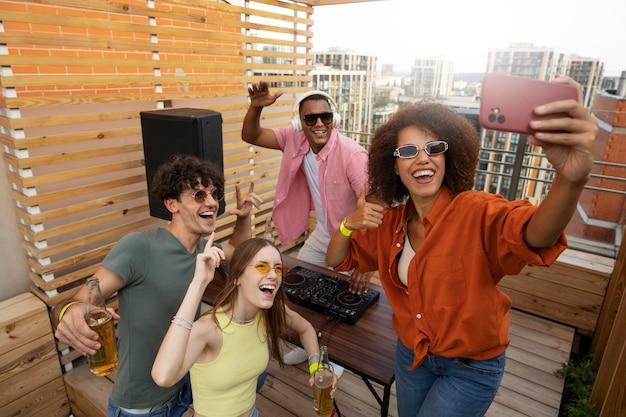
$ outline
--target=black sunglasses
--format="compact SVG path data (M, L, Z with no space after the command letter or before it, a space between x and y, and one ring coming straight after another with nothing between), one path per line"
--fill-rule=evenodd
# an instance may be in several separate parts
M427 155L436 155L444 153L448 148L447 142L439 140L440 141L434 141L428 142L422 149L418 146L413 144L405 145L399 147L395 149L393 155L399 158L412 158L417 156L420 150L424 150Z
M318 118L321 119L322 123L327 124L328 124L332 123L333 119L333 113L331 112L324 112L326 113L312 114L308 114L303 116L304 122L307 126L314 126L317 122Z
M203 190L197 190L190 196L197 202L195 203L203 204L207 199L209 194ZM220 201L224 199L224 194L222 190L218 188L213 188L210 192L211 197L216 201Z

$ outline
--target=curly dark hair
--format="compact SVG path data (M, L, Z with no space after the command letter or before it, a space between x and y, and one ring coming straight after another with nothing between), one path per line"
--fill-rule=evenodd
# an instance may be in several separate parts
M449 107L431 100L424 100L418 102L408 103L401 106L388 122L382 125L376 130L369 152L368 170L370 193L391 206L404 202L409 195L408 191L393 168L396 162L396 157L392 154L396 148L399 132L408 126L415 126L425 131L437 140L443 140L447 142L449 147L445 154L445 173L443 184L450 188L453 195L472 189L478 161L479 145L479 135L473 124L466 118Z
M253 237L237 245L233 253L228 269L229 270L226 283L221 291L216 298L213 308L203 314L207 314L221 308L226 304L235 302L240 287L236 283L238 278L242 276L246 268L258 252L265 247L272 247L280 254L280 252L273 243L265 239ZM271 308L262 311L265 327L267 333L270 353L273 358L278 361L281 367L284 366L281 351L281 340L285 338L287 333L285 307L287 304L286 294L282 285L281 286L275 297L274 302ZM216 324L220 325L215 318Z
M171 157L169 161L160 165L152 180L151 189L151 194L161 201L168 199L179 199L182 192L189 189L194 189L200 182L205 188L211 184L216 188L224 190L224 186L225 180L222 172L217 165L211 162L192 155L180 154L176 154Z

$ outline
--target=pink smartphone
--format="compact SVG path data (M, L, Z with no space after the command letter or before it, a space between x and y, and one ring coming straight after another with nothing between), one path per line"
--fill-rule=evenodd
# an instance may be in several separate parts
M573 85L561 84L498 73L488 73L483 77L480 100L479 123L485 129L514 132L532 135L534 131L529 127L529 121L553 118L568 117L566 113L557 113L544 116L537 115L532 111L537 106L555 101L571 99L578 100L578 91Z

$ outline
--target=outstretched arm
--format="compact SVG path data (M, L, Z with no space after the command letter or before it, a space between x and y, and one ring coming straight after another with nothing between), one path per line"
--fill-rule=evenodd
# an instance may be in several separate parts
M262 81L252 85L248 89L250 101L250 105L244 118L241 135L244 141L251 144L273 149L280 149L276 136L271 129L261 128L260 119L263 108L272 104L283 94L282 91L278 91L274 94L270 94L267 82Z
M209 339L207 335L211 329L212 320L194 321L195 315L205 289L214 277L215 270L224 259L224 254L219 248L212 246L215 235L214 231L209 238L204 251L197 256L194 277L176 314L173 318L165 337L162 342L152 369L152 377L158 386L171 386L177 382L187 373L206 345Z
M565 112L569 117L538 121L532 121L530 125L537 132L528 139L531 144L542 146L548 160L557 172L549 192L524 230L524 239L529 246L538 248L551 246L555 244L576 210L578 200L590 174L593 163L593 149L598 131L597 121L586 111L582 104L582 94L580 85L567 76L555 81L575 85L579 92L579 101L568 100L549 103L535 108L535 114L547 114Z

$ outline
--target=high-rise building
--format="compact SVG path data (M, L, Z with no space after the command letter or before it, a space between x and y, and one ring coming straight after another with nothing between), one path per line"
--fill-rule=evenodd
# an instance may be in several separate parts
M412 95L415 97L445 97L451 93L453 81L453 62L444 56L438 56L429 58L416 58L412 67L411 73L412 83Z
M373 93L376 71L377 59L376 55L362 54L347 50L333 48L326 52L314 52L315 68L311 71L313 87L326 92L335 99L342 119L340 129L351 134L355 139L362 143L366 142L365 138L359 138L357 132L368 132L372 123L372 108L374 101Z
M488 56L487 72L495 72L521 76L529 78L547 81L557 77L567 75L568 53L552 48L535 47L533 44L519 43L515 43L506 48L489 49Z
M581 85L583 94L583 103L586 108L590 108L595 92L600 88L601 88L604 70L604 62L597 59L591 58L580 57L576 55L570 55L568 61L567 70L567 74L575 80Z

